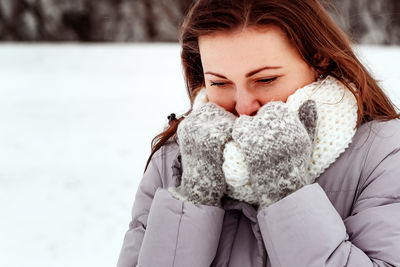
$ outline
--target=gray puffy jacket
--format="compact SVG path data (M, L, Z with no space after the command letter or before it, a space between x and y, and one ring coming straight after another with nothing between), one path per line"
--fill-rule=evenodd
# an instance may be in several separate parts
M167 188L178 184L179 172L172 168L179 151L178 145L172 141L163 146L153 157L137 191L132 213L132 220L125 236L117 267L139 266L144 267L204 267L213 266L246 267L259 266L278 267L347 266L351 267L388 266L400 266L400 120L392 120L387 122L369 122L359 127L349 148L318 178L316 183L304 187L258 213L251 205L225 197L223 199L223 208L194 204L177 200L172 197Z

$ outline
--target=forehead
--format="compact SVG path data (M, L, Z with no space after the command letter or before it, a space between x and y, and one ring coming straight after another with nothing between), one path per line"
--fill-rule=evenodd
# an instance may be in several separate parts
M231 32L219 32L199 37L199 46L203 69L211 68L214 70L217 68L225 69L238 68L258 67L266 65L272 65L283 64L289 60L293 60L293 57L297 57L297 52L291 44L283 31L279 27L271 25L260 28L249 27L239 30Z

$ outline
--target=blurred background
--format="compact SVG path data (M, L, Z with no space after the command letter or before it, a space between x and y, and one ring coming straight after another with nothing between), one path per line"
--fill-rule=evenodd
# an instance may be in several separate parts
M0 223L0 266L14 267L27 266L115 266L129 221L134 197L150 152L150 142L167 124L167 116L174 111L179 116L189 108L180 61L180 48L178 42L178 28L192 0L0 0L0 209L2 213ZM322 2L343 30L349 34L354 42L354 48L361 61L365 64L395 104L400 105L400 74L398 66L400 59L400 0L326 0Z
M186 11L195 0L58 0L0 0L0 39L8 41L72 41L95 42L152 42L156 41L167 42L177 42L177 30ZM356 42L361 43L391 45L400 44L400 0L323 0L321 1L342 28L353 37Z

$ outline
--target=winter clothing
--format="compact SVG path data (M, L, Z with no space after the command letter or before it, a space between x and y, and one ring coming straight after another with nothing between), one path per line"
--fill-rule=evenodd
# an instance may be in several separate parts
M369 122L359 127L349 148L311 185L307 185L258 213L253 206L224 196L222 200L223 209L211 206L194 204L177 200L166 189L179 183L179 172L176 166L179 147L175 142L171 141L161 148L153 157L137 191L132 213L132 219L125 237L117 267L137 266L154 267L161 266L188 267L224 266L235 267L252 266L283 267L358 266L367 267L400 266L400 166L400 122L396 120L385 122Z
M294 176L300 180L308 177L307 183L313 182L280 199L280 195L272 200L263 200L261 209L257 212L257 206L232 198L225 193L220 202L221 207L176 199L167 188L176 187L188 197L190 179L205 179L208 189L210 176L197 176L197 172L209 172L183 159L195 160L199 154L190 155L183 147L182 140L171 140L154 154L137 191L132 213L132 220L126 234L118 262L118 267L138 266L205 267L211 266L244 267L283 267L344 266L353 267L400 266L400 138L400 120L392 120L385 122L372 121L359 126L354 135L334 153L339 158L324 158L312 166L305 177ZM263 172L270 172L267 163L264 169L260 168L262 152L257 152L258 157L249 161L250 155L245 159L251 177L258 177L253 182L263 179ZM340 135L340 131L324 127L319 122L325 119L319 116L315 143L322 150L331 144L324 144L318 128L330 130L324 134L335 136ZM241 140L241 124L233 126L232 135L240 147L251 148L248 140ZM312 140L313 119L304 124L309 131L303 133L304 139ZM195 169L193 176L185 176L187 164ZM318 117L321 109L317 99L313 99L316 103ZM196 188L193 199L202 199ZM187 155L179 161L180 150ZM215 198L206 198L209 203L215 204ZM309 174L323 172L312 179ZM293 119L287 123L299 126ZM275 149L265 144L265 150ZM344 153L336 152L348 146ZM343 135L348 136L351 131L344 131ZM254 146L254 150L259 150L261 146ZM303 158L301 154L292 157ZM215 142L213 146L220 148Z
M242 193L241 197L236 199L257 205L261 208L266 207L308 183L307 170L310 164L317 122L316 104L314 100L309 100L295 111L289 110L290 106L282 102L270 102L260 109L255 117L243 116L237 119L230 113L212 103L206 103L195 108L180 124L177 131L184 169L182 183L178 189L172 188L168 190L178 199L196 203L220 206L220 199L226 191L226 184L224 174L221 168L226 166L230 158L226 158L224 165L222 156L226 142L237 144L244 155L245 168L249 171L252 189L250 194ZM235 195L227 191L228 195L235 199Z
M327 76L325 79L321 79L302 88L300 88L292 95L287 100L285 105L290 111L298 113L299 108L306 100L313 100L316 104L318 117L315 142L313 151L307 173L307 175L302 178L307 180L305 184L313 183L318 176L343 153L350 143L356 129L357 115L358 108L356 100L353 94L340 82L331 76ZM251 204L257 204L258 200L250 182L250 176L245 158L238 144L233 140L226 144L224 151L224 158L223 169L227 184L227 195L235 199L244 201ZM207 102L207 99L202 96L197 96L196 101L198 106Z
M327 77L297 90L295 93L288 97L286 102L291 110L298 110L301 105L307 100L315 100L317 107L317 113L319 118L317 123L316 138L310 167L308 175L311 183L333 163L345 150L349 146L356 131L356 127L358 116L358 105L356 99L346 86L332 76Z
M226 186L225 178L222 170L223 156L223 149L225 145L231 138L233 124L236 118L232 113L226 111L222 108L213 103L208 103L194 110L179 124L177 132L179 140L183 166L182 182L178 188L173 187L168 190L178 199L185 201L190 201L195 204L201 204L217 206L221 207L220 201L225 192Z
M316 105L313 100L309 100L301 106L298 112L291 112L286 104L282 102L270 102L259 109L257 115L253 117L249 116L240 116L235 122L232 135L233 139L239 146L245 157L245 161L250 175L250 183L255 194L258 200L259 209L265 208L305 185L307 184L307 169L310 163L317 121Z

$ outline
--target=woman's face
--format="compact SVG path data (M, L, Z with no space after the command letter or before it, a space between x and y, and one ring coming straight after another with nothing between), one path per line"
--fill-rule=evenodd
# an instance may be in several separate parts
M199 37L199 45L208 99L236 115L255 115L260 107L271 101L286 101L289 95L293 94L296 90L316 80L316 72L301 57L297 50L292 46L284 33L278 26L266 26L262 28L247 27L243 30L229 33L217 33Z

